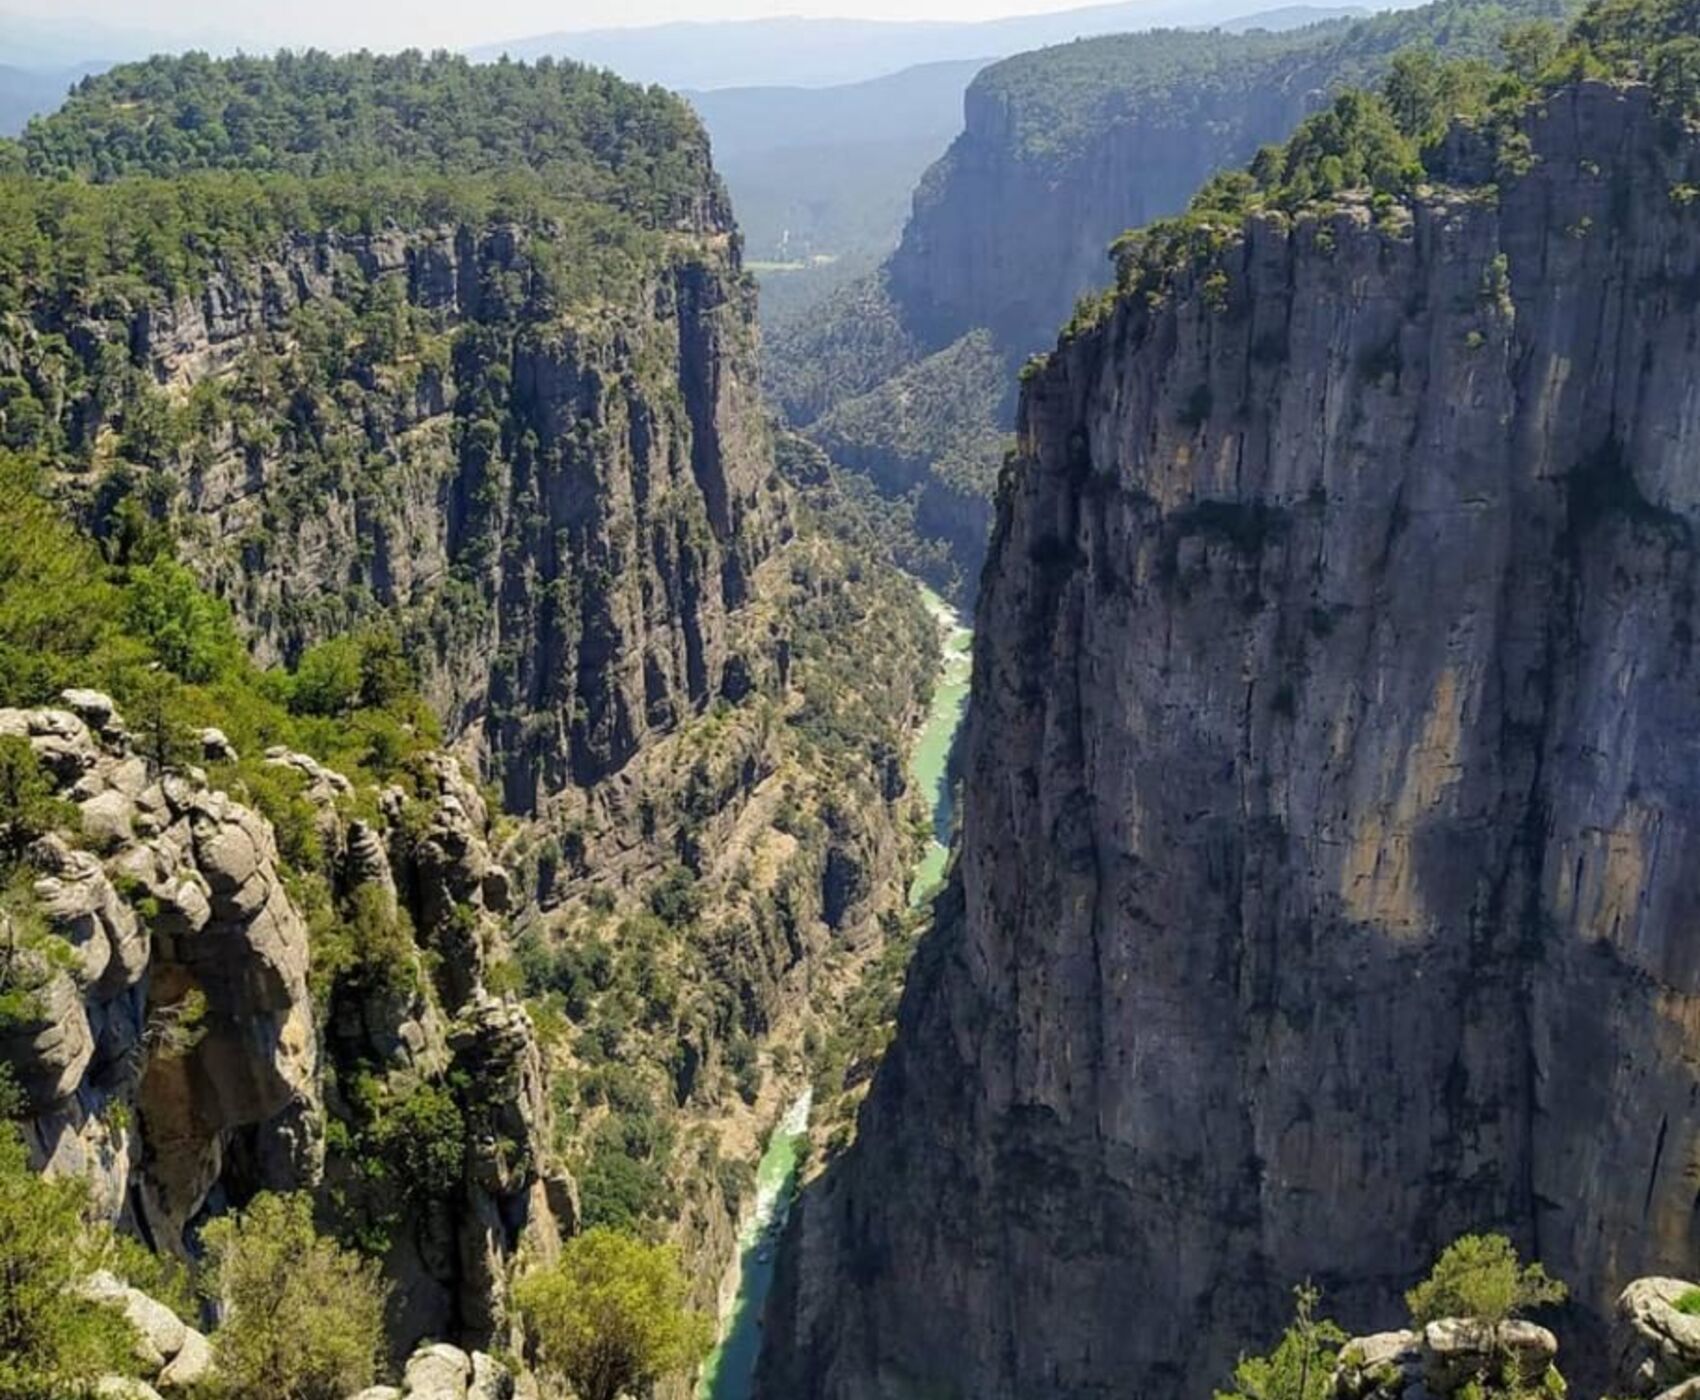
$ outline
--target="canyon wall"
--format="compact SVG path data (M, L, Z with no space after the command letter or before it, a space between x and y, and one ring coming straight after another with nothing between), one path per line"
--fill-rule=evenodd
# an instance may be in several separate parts
M1696 1240L1696 863L1700 856L1700 721L1692 702L1700 477L1694 244L1700 143L1642 87L1595 82L1552 91L1494 148L1484 132L1456 127L1438 161L1445 183L1408 198L1254 215L1215 251L1134 285L1030 379L980 598L960 861L914 971L854 1147L808 1191L794 1222L769 1323L761 1392L771 1397L1176 1397L1203 1393L1282 1325L1293 1283L1313 1277L1344 1324L1366 1330L1400 1320L1400 1294L1458 1232L1500 1228L1572 1286L1582 1318L1600 1319L1635 1273L1682 1271Z

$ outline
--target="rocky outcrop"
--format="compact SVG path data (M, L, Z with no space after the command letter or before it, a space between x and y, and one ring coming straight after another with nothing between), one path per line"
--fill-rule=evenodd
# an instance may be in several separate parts
M1560 1400L1566 1389L1553 1368L1560 1346L1550 1330L1522 1319L1490 1325L1471 1319L1448 1318L1429 1322L1419 1331L1404 1330L1350 1339L1341 1349L1333 1387L1338 1400L1421 1400L1471 1394L1479 1396L1546 1394Z
M402 1347L425 1335L453 1335L483 1344L509 1337L504 1293L516 1249L547 1259L577 1223L574 1183L552 1159L552 1115L535 1033L523 1008L488 992L482 978L492 959L505 958L509 880L487 846L490 818L479 792L453 759L427 755L410 794L384 795L385 829L343 815L354 786L308 756L275 749L264 762L294 770L315 810L342 916L414 931L385 946L379 967L337 980L326 1006L312 996L308 925L285 877L270 823L192 770L157 774L135 751L109 699L67 691L66 709L0 710L0 733L25 736L81 822L81 835L47 834L29 850L34 899L28 916L47 938L8 937L35 964L29 1015L8 1023L0 1049L28 1097L27 1139L44 1170L87 1176L106 1215L164 1250L184 1252L202 1219L261 1190L321 1190L360 1229L401 1210L385 1263L396 1285L392 1333ZM369 1191L357 1164L380 1149L378 1112L426 1091L438 1115L406 1129L457 1132L441 1179ZM156 1345L163 1369L182 1344ZM360 1100L350 1098L344 1076L360 1076ZM325 1152L331 1136L357 1153Z
M185 1324L170 1308L104 1270L91 1275L82 1288L83 1294L96 1305L121 1311L133 1333L135 1358L143 1375L152 1385L165 1392L193 1391L213 1378L215 1367L211 1344L205 1334Z
M1646 89L1593 82L1557 91L1522 117L1532 161L1503 164L1496 190L1479 187L1461 150L1444 188L1379 211L1351 200L1295 219L1258 215L1214 257L1137 288L1032 377L980 601L960 865L915 967L854 1147L796 1213L762 1367L768 1397L1183 1395L1224 1375L1247 1338L1273 1336L1292 1280L1323 1277L1342 1322L1367 1328L1393 1314L1418 1265L1460 1232L1492 1222L1569 1283L1596 1358L1613 1301L1630 1278L1691 1259L1699 972L1690 943L1700 831L1700 725L1692 703L1700 442L1692 414L1695 213L1680 192L1700 186L1700 145L1658 114Z
M1677 1278L1651 1277L1631 1281L1617 1300L1612 1337L1613 1372L1622 1393L1636 1396L1661 1395L1700 1376L1700 1315L1693 1310L1700 1301L1700 1286Z
M31 852L35 906L48 928L77 954L72 967L53 971L34 996L36 1017L12 1028L3 1050L30 1097L32 1146L50 1169L88 1174L114 1218L135 1213L137 1227L161 1247L182 1249L184 1229L230 1167L244 1190L297 1188L317 1182L323 1152L318 1053L307 983L307 928L284 888L269 824L194 775L153 775L131 746L107 699L73 691L63 697L73 710L0 711L0 732L24 736L82 816L83 834L108 854L74 848L60 835L45 836ZM148 1124L142 1141L129 1112L111 1113L114 1103L132 1106ZM231 1152L242 1142L242 1166L231 1167Z

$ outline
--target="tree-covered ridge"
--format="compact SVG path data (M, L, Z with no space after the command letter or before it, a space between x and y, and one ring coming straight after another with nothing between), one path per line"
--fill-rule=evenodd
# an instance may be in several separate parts
M265 58L156 57L83 80L58 113L31 122L20 142L22 164L36 176L108 182L126 176L175 177L191 171L220 170L313 177L349 172L460 176L529 171L555 195L606 203L654 228L695 223L714 188L706 134L685 103L660 89L632 85L604 72L566 63L476 65L447 53L333 56L311 51Z
M1052 162L1078 154L1099 131L1136 114L1147 123L1185 126L1226 98L1259 90L1341 86L1374 80L1395 52L1413 45L1429 47L1457 58L1491 58L1506 27L1531 18L1562 17L1575 8L1565 0L1509 0L1485 5L1477 0L1446 1L1351 22L1333 22L1280 33L1253 31L1239 35L1175 31L1107 36L1019 55L982 71L971 87L969 101L994 103L1005 111L1012 143L1024 159Z
M1475 58L1442 60L1422 47L1398 52L1379 88L1349 88L1302 124L1287 142L1263 148L1247 169L1220 173L1200 190L1184 214L1125 234L1114 246L1117 287L1081 303L1069 334L1096 323L1122 293L1159 296L1173 268L1208 263L1239 237L1245 218L1259 212L1291 217L1305 211L1325 211L1335 198L1352 193L1370 196L1383 218L1427 184L1475 186L1515 177L1530 166L1529 140L1522 127L1526 111L1563 85L1590 78L1649 83L1662 109L1682 122L1700 113L1700 16L1691 0L1595 0L1566 31L1550 21L1530 20L1500 29L1500 66ZM1451 135L1456 129L1475 134L1461 163Z

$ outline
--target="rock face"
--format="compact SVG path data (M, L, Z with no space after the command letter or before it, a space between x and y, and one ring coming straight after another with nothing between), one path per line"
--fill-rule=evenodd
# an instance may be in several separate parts
M1126 93L1106 93L1103 113L1092 113L1076 149L1030 148L1024 140L1028 124L1055 117L1022 112L1024 70L1039 70L1042 85L1065 80L1042 72L1049 56L1042 52L1009 60L979 76L965 95L965 129L916 190L913 213L888 267L891 290L919 342L935 349L983 327L1015 360L1049 343L1079 297L1106 281L1108 244L1123 231L1178 212L1212 173L1244 163L1262 143L1283 140L1320 99L1319 87L1330 79L1326 66L1290 57L1260 85L1211 87L1199 80L1196 92L1139 92L1131 74ZM1226 48L1285 53L1296 46L1283 36L1218 37ZM1108 52L1154 41L1147 35L1087 41ZM1157 41L1193 42L1178 34Z
M627 281L600 289L604 307L564 309L541 285L537 268L551 256L550 229L516 224L452 225L291 236L265 258L221 264L195 293L79 322L69 343L86 358L129 349L168 396L231 394L251 412L280 415L252 376L295 380L311 429L282 414L273 433L255 441L233 416L211 415L162 466L179 494L173 509L189 563L235 607L262 661L296 658L306 646L383 618L399 623L452 738L464 738L516 811L535 812L567 784L590 785L622 767L649 736L670 732L721 694L729 659L728 620L783 526L754 374L754 297L742 282L729 212L706 171L704 201L676 256L653 258ZM392 302L420 339L393 359L303 355L297 340L343 324L371 300ZM50 305L0 325L0 344L28 362L61 327ZM91 408L68 423L70 453L84 453L113 423ZM91 475L64 482L98 524L114 486Z
M1635 1395L1658 1394L1700 1375L1700 1317L1678 1307L1685 1298L1700 1296L1696 1285L1681 1279L1656 1277L1633 1280L1617 1300L1612 1341L1614 1374L1623 1393Z
M48 927L76 951L77 966L54 974L37 993L38 1023L17 1028L0 1051L13 1064L36 1112L31 1131L37 1152L54 1169L89 1173L114 1218L134 1210L146 1235L164 1247L181 1247L182 1231L226 1171L228 1153L240 1138L256 1149L236 1171L244 1190L297 1188L317 1181L322 1155L317 1043L307 985L307 928L283 887L270 826L254 813L189 776L152 777L113 718L109 700L94 708L74 690L64 700L82 710L0 710L0 732L25 736L111 853L104 859L49 835L31 853L36 901ZM132 1105L147 1120L146 1153L135 1161L136 1132L128 1114L101 1116L113 1101ZM92 824L89 809L120 819Z
M506 952L507 879L486 845L490 819L479 792L452 758L427 760L415 796L384 794L385 830L345 819L336 802L353 794L349 781L305 756L275 750L266 762L302 773L336 877L333 892L358 911L372 891L380 908L415 932L417 946L397 942L379 976L341 980L326 1007L309 988L309 925L285 883L271 824L193 771L156 775L134 751L109 699L69 691L65 709L0 710L0 733L26 737L91 834L90 809L122 820L99 828L102 856L49 834L28 852L42 925L75 955L68 970L43 959L31 1017L9 1027L0 1049L30 1099L26 1135L42 1169L88 1176L102 1211L163 1250L183 1252L201 1219L264 1190L330 1190L345 1207L391 1224L386 1266L397 1285L392 1334L403 1348L424 1335L453 1335L481 1344L508 1337L504 1299L511 1255L522 1246L545 1258L577 1223L573 1182L551 1158L552 1118L535 1034L524 1009L484 988L485 967ZM365 1156L382 1149L373 1105L405 1104L424 1091L460 1124L459 1155L432 1184L385 1185L378 1204L346 1157L325 1152L332 1124L341 1143L362 1135ZM205 1362L177 1325L156 1303L141 1319L168 1389ZM369 1099L353 1105L338 1084L357 1073Z
M1450 1238L1491 1222L1560 1276L1599 1325L1627 1280L1692 1258L1700 965L1692 947L1700 841L1700 716L1693 704L1700 435L1693 412L1695 213L1670 193L1700 182L1700 147L1658 115L1646 89L1591 83L1561 90L1524 117L1533 161L1486 198L1468 140L1448 157L1458 187L1380 216L1352 203L1293 222L1261 215L1208 266L1182 268L1061 347L1025 393L1019 461L1003 499L980 604L960 866L916 965L854 1148L802 1203L770 1317L761 1393L771 1397L1183 1395L1226 1375L1237 1349L1277 1332L1293 1280L1325 1279L1331 1310L1348 1326L1386 1325L1404 1288Z

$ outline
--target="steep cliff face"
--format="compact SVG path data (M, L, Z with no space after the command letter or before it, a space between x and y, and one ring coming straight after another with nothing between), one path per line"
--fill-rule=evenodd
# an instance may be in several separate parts
M141 492L183 530L185 555L240 613L263 660L296 659L308 645L385 615L405 618L435 707L501 783L510 807L535 812L567 784L589 785L621 767L647 739L701 710L726 683L728 614L747 597L750 572L773 544L782 510L767 486L766 445L750 367L753 311L723 208L709 202L709 223L671 253L608 289L606 305L565 311L540 281L552 234L545 225L466 223L364 234L287 235L269 255L218 267L192 295L144 304L127 314L79 324L77 374L90 374L117 347L127 347L147 378L109 417L92 407L74 423L72 453L87 443L92 469L66 480L102 522L125 492ZM188 419L137 478L114 474L97 444L115 426L122 444L140 410L155 404ZM11 319L12 355L44 377L62 326L45 310L28 323Z
M1700 732L1691 698L1700 448L1693 415L1696 141L1639 86L1564 87L1526 111L1495 189L1481 138L1456 129L1442 163L1450 185L1374 208L1350 199L1297 218L1257 214L1214 255L1132 289L1031 380L980 602L961 863L915 971L855 1148L809 1195L795 1231L763 1371L768 1396L1180 1396L1223 1376L1236 1350L1274 1331L1292 1281L1314 1277L1348 1325L1389 1325L1401 1290L1456 1232L1493 1223L1539 1254L1597 1319L1633 1273L1676 1270L1695 1241L1695 863L1700 854Z
M978 80L966 93L964 131L919 185L900 246L889 260L889 284L921 344L940 347L977 328L987 328L1014 361L1047 344L1079 296L1104 282L1108 244L1118 233L1179 211L1211 172L1243 163L1262 144L1283 139L1318 101L1327 68L1293 58L1248 89L1209 87L1203 79L1167 94L1106 93L1103 114L1083 127L1075 148L1057 141L1058 113L1047 105L1037 112L1022 110L1033 99L1023 67L1036 68L1038 85L1064 85L1067 74L1045 70L1062 56L1042 53L1010 60ZM1236 48L1295 48L1292 38L1268 36L1230 39L1214 36L1210 42ZM1139 36L1097 41L1105 49L1150 45L1182 36ZM1040 134L1051 144L1030 148L1027 138Z
M1441 0L1411 9L1280 33L1157 31L1088 39L1018 55L983 70L966 93L964 131L920 182L901 244L880 270L769 337L766 372L775 397L791 419L846 466L867 471L889 496L918 490L928 511L916 533L947 543L972 600L989 512L967 497L990 499L1003 447L981 452L977 484L966 483L938 446L919 457L893 442L883 404L896 394L912 396L942 438L993 443L1014 424L1014 376L1025 358L1048 347L1078 300L1108 280L1107 249L1122 232L1177 213L1211 175L1246 163L1264 144L1282 141L1337 89L1379 77L1402 48L1448 57L1497 59L1500 35L1516 22L1566 14L1567 0ZM940 357L960 365L966 338L988 339L993 353L965 413L937 413Z

